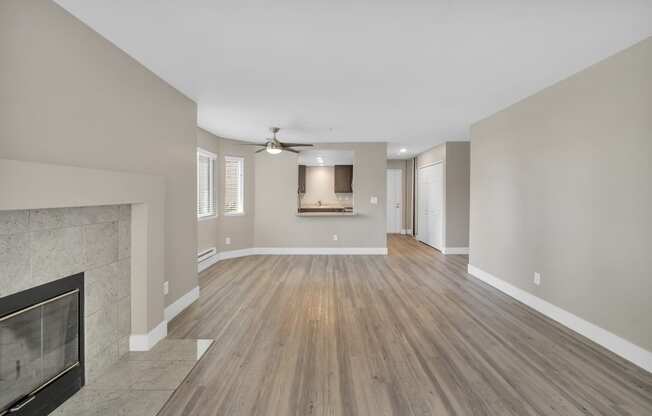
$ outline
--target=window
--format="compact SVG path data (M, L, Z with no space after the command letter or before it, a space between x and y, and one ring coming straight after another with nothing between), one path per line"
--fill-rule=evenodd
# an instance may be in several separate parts
M198 147L197 152L197 216L199 219L213 217L217 215L216 209L215 190L215 169L216 155Z
M225 156L225 184L224 209L225 215L235 215L244 214L244 159L239 157L235 157Z

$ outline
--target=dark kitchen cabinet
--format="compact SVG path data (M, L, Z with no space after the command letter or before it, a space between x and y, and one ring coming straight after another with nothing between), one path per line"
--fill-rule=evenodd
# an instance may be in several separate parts
M298 165L298 194L302 194L306 193L306 166L304 165Z
M353 175L353 165L334 165L334 193L353 193L352 185Z

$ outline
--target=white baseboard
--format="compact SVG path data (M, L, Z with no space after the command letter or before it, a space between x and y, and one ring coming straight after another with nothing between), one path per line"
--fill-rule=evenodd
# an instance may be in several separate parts
M448 255L468 255L469 253L469 247L445 247L442 251L443 254Z
M602 328L525 291L510 284L482 270L469 264L468 273L532 308L578 333L649 372L652 372L652 353Z
M253 255L257 254L256 253L255 248L247 248L243 249L235 250L221 252L218 254L220 262L222 260L241 257Z
M301 247L291 247L287 248L271 247L261 247L257 248L248 248L244 249L220 252L198 264L198 271L199 273L222 260L248 256L257 255L387 255L389 250L385 247L349 247L327 247L323 248Z
M167 336L167 322L165 319L147 334L140 334L130 335L129 342L129 349L132 351L147 351L154 347L158 342Z
M199 298L200 290L198 286L197 286L182 296L173 303L165 308L164 313L165 320L169 322L171 320Z
M325 247L321 248L303 247L292 247L286 248L270 247L254 248L257 255L387 255L387 247L349 247Z
M164 320L148 333L146 334L134 334L129 336L129 347L130 351L148 351L156 345L161 340L167 336L167 326L168 322L199 298L200 292L199 287L195 287L177 300L175 302L164 309Z

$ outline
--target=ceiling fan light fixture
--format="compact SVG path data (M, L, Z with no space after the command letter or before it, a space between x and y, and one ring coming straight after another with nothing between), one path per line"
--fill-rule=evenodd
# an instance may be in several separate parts
M279 154L283 151L299 154L301 152L293 147L312 147L313 144L300 143L282 142L277 139L277 133L280 129L277 127L273 127L269 129L274 133L272 138L267 139L265 143L246 143L242 145L250 145L259 147L260 148L254 152L257 154L265 151L271 155L275 155Z
M268 153L273 155L281 153L282 149L275 146L273 143L269 142L266 147L266 150Z

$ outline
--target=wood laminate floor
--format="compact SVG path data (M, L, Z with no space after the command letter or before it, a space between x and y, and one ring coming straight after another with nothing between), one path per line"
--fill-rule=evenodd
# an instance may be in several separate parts
M254 256L220 262L200 275L201 299L172 322L170 337L211 338L216 341L167 403L160 415L497 415L652 415L652 375L638 368L468 275L466 256L445 256L405 235L389 237L389 256Z

